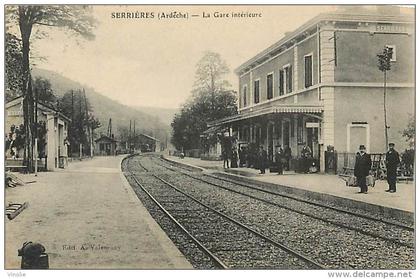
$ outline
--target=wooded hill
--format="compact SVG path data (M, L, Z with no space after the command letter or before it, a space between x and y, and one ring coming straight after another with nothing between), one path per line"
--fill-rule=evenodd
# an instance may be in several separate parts
M170 128L169 124L164 122L156 115L147 114L140 109L127 106L109 98L97 92L93 89L65 77L58 73L42 69L32 69L32 75L34 78L39 77L47 79L51 82L52 89L57 96L60 97L70 90L76 90L84 88L88 99L92 106L94 115L98 118L102 125L102 126L95 131L96 135L106 134L109 120L109 118L112 118L112 130L116 137L118 137L118 131L120 127L124 127L128 128L130 120L136 120L136 132L148 134L159 139L163 143L169 138ZM158 112L159 108L155 110L148 110ZM167 118L163 121L167 122Z

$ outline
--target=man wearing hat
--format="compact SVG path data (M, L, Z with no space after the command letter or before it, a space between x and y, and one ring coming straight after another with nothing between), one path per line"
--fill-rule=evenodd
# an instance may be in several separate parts
M395 144L393 143L389 143L389 149L387 153L386 154L386 158L385 162L387 170L387 183L388 181L389 189L385 192L395 193L396 191L397 168L400 162L399 154L394 148Z
M369 172L371 168L371 162L370 155L366 153L366 149L364 145L360 145L359 148L359 152L357 152L356 156L356 160L354 170L354 176L355 174L357 180L357 184L360 188L360 192L358 193L363 193L367 194L368 189L367 186L366 182L366 178L369 174Z

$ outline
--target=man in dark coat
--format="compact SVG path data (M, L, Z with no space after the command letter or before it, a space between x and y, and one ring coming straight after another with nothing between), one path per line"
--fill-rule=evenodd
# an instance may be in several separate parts
M228 152L226 148L225 147L222 151L223 167L223 168L227 168L225 167L229 168Z
M386 160L385 160L387 171L387 180L389 187L389 189L385 192L395 193L396 191L397 168L400 162L399 154L394 148L395 144L393 143L389 143L389 149L387 153L386 154Z
M284 150L284 155L285 161L286 161L284 165L285 165L285 168L288 172L290 169L290 161L292 157L292 152L290 147L286 143Z
M238 166L237 162L238 160L238 154L235 147L234 149L233 147L231 154L231 168L237 168Z
M308 173L311 165L312 152L308 145L307 146L305 142L304 145L304 146L301 152L301 159L303 164L302 169L302 170L304 173Z
M366 153L366 149L364 145L360 145L359 150L359 151L356 155L356 160L354 170L354 176L355 174L357 180L357 184L360 188L360 192L358 193L363 193L367 194L368 188L367 190L366 178L369 174L369 172L371 168L371 162L370 155Z
M260 172L260 174L265 174L266 165L267 157L267 152L265 151L263 146L261 146L258 155L258 161Z
M275 162L277 170L279 175L282 174L283 174L283 169L284 153L282 148L280 147L282 146L276 146L277 150L275 156Z

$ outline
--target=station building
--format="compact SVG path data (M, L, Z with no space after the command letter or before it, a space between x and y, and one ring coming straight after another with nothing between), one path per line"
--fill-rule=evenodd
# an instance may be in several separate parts
M58 168L64 168L67 164L68 155L67 144L68 126L70 122L70 119L53 108L45 104L38 102L37 107L37 117L38 123L44 123L46 132L42 139L40 137L38 149L41 162L38 166L47 170L52 171ZM23 111L23 99L21 96L12 100L5 104L5 129L6 137L9 137L11 127L18 127L24 124ZM18 165L23 163L23 148L17 150L12 159L11 149L5 151L6 159L6 165Z
M95 145L94 154L98 156L115 156L117 153L117 143L118 141L114 139L114 135L113 134L110 136L102 135L97 139L95 141Z
M410 116L414 115L415 78L414 73L414 14L402 14L398 7L381 6L374 9L356 8L339 9L335 12L320 14L292 32L287 33L282 39L256 55L238 67L235 71L239 78L238 102L239 114L209 123L208 128L228 129L238 141L263 145L269 154L273 154L277 145L291 147L293 157L297 158L305 143L313 150L313 157L318 160L321 172L325 171L327 150L334 150L340 154L354 154L361 144L366 145L368 153L382 153L386 151L384 116L384 74L377 67L377 54L382 53L384 47L392 48L391 70L387 72L387 88L386 101L389 142L394 142L398 150L404 150L408 144L402 136L402 130L407 126Z
M138 151L143 152L156 152L161 151L160 148L160 140L157 139L149 135L148 135L141 133L137 133L131 137L129 141L120 141L120 150L125 153L126 152L134 152Z

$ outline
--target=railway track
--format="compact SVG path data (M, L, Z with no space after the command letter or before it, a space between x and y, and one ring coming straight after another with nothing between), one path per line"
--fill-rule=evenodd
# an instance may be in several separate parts
M320 207L325 209L347 214L373 221L375 221L394 226L413 232L415 230L413 226L391 220L383 219L370 215L360 213L322 203L301 198L284 193L275 192L248 184L236 181L232 179L216 176L212 174L207 173L203 173L203 176L209 177L221 181L231 183L254 190L257 190L265 193L270 194L277 196L282 197L311 205ZM152 158L160 161L161 162L167 163L174 167L178 169L185 169L181 167L173 165L171 162L154 156L149 156ZM160 166L164 167L172 171L175 170L167 167L167 166L160 164ZM194 179L197 177L193 177Z
M370 216L324 205L310 201L293 197L286 195L263 189L254 187L246 184L208 174L203 175L206 179L200 177L180 170L180 168L169 167L161 163L166 162L159 158L151 157L156 164L170 171L178 173L193 179L213 186L222 189L241 195L255 199L268 204L289 210L293 212L331 224L369 236L410 248L414 248L414 228L406 225L388 221L381 220ZM278 197L290 199L296 202L311 205L310 210L300 210L288 205L282 200L278 201L274 201L273 197ZM386 235L380 234L374 229L375 225L372 221L377 223L376 227L384 227L385 224L388 230L393 230L395 235L395 230L401 230L401 232L394 237L390 237ZM330 218L325 210L328 210L340 213L343 218L339 220L336 218ZM356 224L347 222L346 215L350 215L361 219ZM412 238L408 238L408 241L401 240L401 238L407 238L406 235L412 235ZM225 186L227 181L230 186ZM224 182L225 185L221 185L220 182ZM369 230L365 228L369 225ZM156 163L158 159L160 163Z
M396 269L413 268L415 264L414 257L414 233L401 227L379 222L372 222L368 219L334 210L327 209L262 191L258 188L244 187L239 184L201 173L186 171L182 168L176 167L155 156L143 155L132 158L131 169L137 171L136 177L140 179L139 183L161 187L166 182L184 193L233 219L238 220L246 226L278 243L288 247L293 247L293 251L306 257L323 267L331 268ZM295 268L309 269L286 259L281 266L269 261L261 261L257 264L246 261L254 256L238 258L233 255L240 245L235 245L236 249L232 248L225 252L225 256L220 258L222 262L228 261L226 264L228 268L282 268L286 265ZM216 242L211 242L206 246L212 252L218 251ZM181 212L183 209L175 209L175 213L180 212L184 218L192 212ZM261 253L257 258L267 254L267 251ZM186 219L185 227L191 224ZM223 225L218 231L224 230ZM198 228L195 232L201 233ZM177 200L183 200L180 196Z
M137 185L160 209L167 217L171 219L175 226L190 238L213 262L219 268L251 268L308 269L322 269L326 267L318 263L307 256L271 238L264 235L243 223L204 203L157 175L137 161L137 165L142 171L140 175L131 169L129 161L127 165L128 172ZM132 160L132 157L127 159Z

